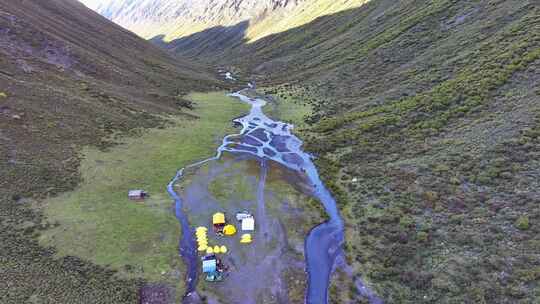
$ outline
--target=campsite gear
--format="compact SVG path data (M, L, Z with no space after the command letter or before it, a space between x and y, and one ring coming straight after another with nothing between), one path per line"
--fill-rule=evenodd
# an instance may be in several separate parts
M220 212L216 213L215 213L212 218L213 227L214 231L218 234L222 234L225 226L225 214Z
M198 227L195 232L198 245L198 251L199 251L203 252L208 250L208 240L206 230L208 230L204 227Z
M218 282L223 280L223 274L220 272L214 272L212 273L208 273L205 278L206 281L211 282Z
M146 191L142 190L129 190L128 193L128 198L131 200L144 200L147 196L148 198L148 194Z
M202 265L204 274L205 273L209 273L216 272L217 270L217 261L216 259L212 259L210 260L203 260L203 264Z
M203 273L206 273L205 281L214 282L223 280L223 273L226 269L223 264L219 258L217 258L215 254L209 254L202 258L202 267Z
M254 231L255 227L255 221L253 217L247 217L249 218L244 218L241 222L241 227L242 231Z
M223 274L219 272L215 272L213 273L209 273L205 278L206 281L213 282L218 282L223 280Z
M229 224L225 226L223 230L224 234L230 236L234 235L236 232L236 227L233 225Z
M245 211L243 212L237 213L236 216L237 221L241 221L246 218L252 217L252 216L249 212Z
M251 234L243 234L241 237L240 243L247 244L248 244L252 242Z
M225 224L225 217L224 213L218 212L219 213L215 213L212 218L213 220L213 224Z

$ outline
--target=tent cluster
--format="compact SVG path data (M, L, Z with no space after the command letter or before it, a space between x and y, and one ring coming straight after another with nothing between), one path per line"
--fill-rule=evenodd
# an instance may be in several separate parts
M195 233L196 235L198 246L198 251L202 252L206 252L208 254L212 254L225 253L228 251L227 247L223 245L219 246L217 245L213 246L209 246L208 243L207 232L207 228L202 226L197 228Z
M226 245L217 245L211 246L208 242L208 228L202 226L196 228L195 232L198 245L198 251L204 254L202 258L202 270L206 275L205 280L207 281L214 282L223 280L227 268L216 254L224 254L228 252ZM212 215L212 226L214 231L217 235L228 236L233 236L237 233L237 229L235 225L231 223L227 223L225 214L221 212L218 212ZM241 230L244 232L249 232L254 231L255 225L254 217L247 212L236 213L236 219L240 222ZM252 243L252 235L249 233L243 233L240 238L240 244L248 244Z
M241 223L241 227L242 231L249 232L254 231L255 229L255 220L253 216L248 212L244 211L236 214L236 219ZM241 235L240 243L244 244L248 244L252 242L252 237L250 233L245 233Z
M232 223L227 223L226 219L225 214L221 212L216 212L212 217L212 222L214 230L218 235L232 236L237 233L237 229ZM254 216L247 212L241 212L236 214L236 219L240 222L241 230L245 232L250 232L255 230L255 221ZM239 242L244 244L248 244L252 242L252 237L250 233L243 233Z
M206 227L198 227L196 230L196 237L198 245L198 251L204 251L208 248L207 229Z

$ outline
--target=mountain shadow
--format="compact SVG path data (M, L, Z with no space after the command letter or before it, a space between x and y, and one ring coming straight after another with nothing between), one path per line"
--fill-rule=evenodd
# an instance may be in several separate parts
M190 57L195 57L204 56L221 52L227 50L233 49L244 44L245 42L245 35L250 22L247 20L231 26L216 26L197 33L168 42L163 41L164 35L159 35L150 39L150 41L157 45L165 48L175 53L183 54L183 56Z

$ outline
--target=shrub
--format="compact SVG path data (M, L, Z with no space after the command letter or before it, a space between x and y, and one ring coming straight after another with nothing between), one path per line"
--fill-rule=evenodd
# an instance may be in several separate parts
M515 227L521 230L527 230L529 227L529 220L528 216L520 216L515 222Z
M400 223L399 221L400 226L405 228L413 226L415 224L415 220L412 217L408 216L404 216L400 218Z
M419 242L424 242L428 241L429 234L427 232L421 231L419 232L418 232L416 237Z
M540 279L540 267L536 266L538 267L530 267L532 268L517 271L517 275L519 280L525 282L532 282L537 280Z
M7 94L4 92L0 92L0 99L7 98Z

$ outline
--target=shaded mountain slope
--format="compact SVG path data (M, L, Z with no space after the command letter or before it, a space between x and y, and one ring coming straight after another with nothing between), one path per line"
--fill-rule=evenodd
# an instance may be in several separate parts
M138 281L118 280L112 271L92 265L73 257L55 259L53 248L41 248L35 240L40 230L48 227L41 215L29 207L38 204L38 199L71 189L78 183L79 150L84 145L93 145L105 148L114 143L114 136L136 132L137 128L156 127L166 123L159 114L181 114L183 107L191 105L181 97L188 91L213 88L219 84L202 68L171 57L156 47L98 15L74 0L28 1L2 1L0 3L0 190L0 227L2 241L0 245L0 287L3 291L0 297L1 303L30 303L42 299L49 303L132 303L137 301Z
M389 303L528 303L538 300L539 281L538 228L540 194L537 190L540 173L538 136L540 103L540 10L534 1L396 1L374 0L358 8L320 17L305 25L253 41L246 38L229 48L214 48L201 42L212 29L173 41L167 46L178 54L204 56L208 62L240 68L262 86L267 86L266 92L286 100L309 101L316 111L308 120L313 126L303 131L309 149L317 155L328 185L338 197L347 223L347 256L355 271ZM355 297L353 292L338 283L332 289L332 300L341 303Z

